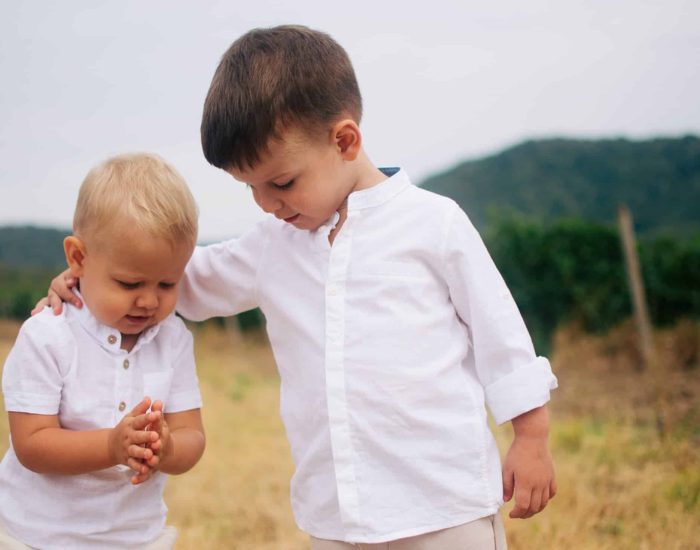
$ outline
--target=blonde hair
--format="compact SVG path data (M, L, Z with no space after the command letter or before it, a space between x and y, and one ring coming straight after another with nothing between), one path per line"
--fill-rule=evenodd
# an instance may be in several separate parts
M131 153L109 158L92 169L85 178L81 186L74 215L73 232L82 238L100 237L107 228L113 230L116 223L124 223L153 236L161 237L176 245L184 242L192 246L196 245L198 225L198 210L193 197L182 176L159 156L147 153Z

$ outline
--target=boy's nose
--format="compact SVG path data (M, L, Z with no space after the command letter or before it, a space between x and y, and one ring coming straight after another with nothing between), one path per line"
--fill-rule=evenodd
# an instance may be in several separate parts
M256 200L261 209L268 213L273 213L278 210L282 207L282 201L272 196L270 196L264 193L257 193Z
M158 305L158 298L156 292L144 292L139 295L136 301L137 307L150 310L155 309Z

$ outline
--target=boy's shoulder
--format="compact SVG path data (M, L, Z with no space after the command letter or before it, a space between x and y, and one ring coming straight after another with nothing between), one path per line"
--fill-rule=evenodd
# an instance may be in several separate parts
M50 307L46 307L40 312L28 318L22 323L13 347L17 351L24 349L45 350L49 356L57 358L71 356L75 346L75 340L69 320L67 311L69 306L65 305L61 313L56 315Z
M412 185L410 188L412 197L423 205L447 212L457 209L461 207L451 198L423 188L417 185Z
M68 315L69 304L64 304L61 313L57 315L53 311L51 307L47 306L38 313L30 317L23 322L20 329L20 333L32 335L38 337L43 337L49 340L56 338L62 338L70 332Z

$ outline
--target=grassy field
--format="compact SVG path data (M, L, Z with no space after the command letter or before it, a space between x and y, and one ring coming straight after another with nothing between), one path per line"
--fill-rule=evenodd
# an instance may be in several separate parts
M632 326L624 325L601 337L586 336L571 328L558 332L551 360L561 386L553 395L551 441L557 468L559 493L544 512L529 520L505 520L511 549L616 549L700 549L700 371L698 345L700 324L684 323L670 330L655 334L660 364L657 370L638 372L638 357L634 351ZM278 380L269 349L261 335L245 337L210 326L194 328L199 372L205 406L203 412L207 433L207 452L192 472L170 479L165 495L170 509L169 521L181 531L177 549L203 548L212 549L291 550L308 548L307 537L294 527L288 499L288 484L292 469L289 451L278 415ZM0 359L4 360L19 325L0 321ZM507 426L496 430L502 450L506 450L511 433ZM4 415L0 424L0 450L4 451L7 440L7 423Z

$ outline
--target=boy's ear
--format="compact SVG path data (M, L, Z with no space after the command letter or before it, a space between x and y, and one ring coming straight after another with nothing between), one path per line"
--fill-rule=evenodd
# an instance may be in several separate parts
M331 131L331 138L344 160L351 161L356 159L361 149L362 137L359 127L355 121L351 119L344 119L335 123Z
M86 256L86 248L84 242L78 237L72 235L65 238L63 242L66 260L73 276L77 277L81 277L84 269L84 264Z

